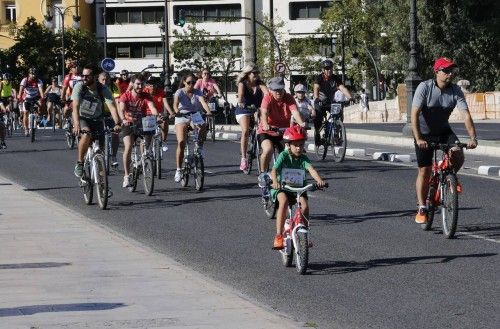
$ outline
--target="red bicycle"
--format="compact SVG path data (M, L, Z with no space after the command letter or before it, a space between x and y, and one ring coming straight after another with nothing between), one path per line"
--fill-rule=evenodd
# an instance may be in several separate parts
M434 152L432 168L432 172L429 183L429 189L426 201L428 209L428 219L426 223L421 225L423 230L430 230L432 226L434 215L440 207L441 213L443 234L449 239L453 238L456 232L458 217L458 194L461 193L461 187L456 174L451 165L448 153L450 149L456 146L460 147L461 149L465 148L468 144L460 143L453 144L431 143L427 144ZM442 151L441 160L438 162L438 150Z
M309 229L308 220L304 216L299 202L301 195L308 191L314 191L318 189L317 184L310 184L304 187L292 187L288 185L283 185L282 190L296 194L296 201L295 205L289 204L288 216L286 217L283 235L285 248L280 251L283 263L287 267L291 267L294 256L295 254L295 260L297 272L300 274L305 274L308 266L309 252L310 243L309 238ZM293 207L295 207L295 211L293 211ZM328 184L324 187L327 188Z

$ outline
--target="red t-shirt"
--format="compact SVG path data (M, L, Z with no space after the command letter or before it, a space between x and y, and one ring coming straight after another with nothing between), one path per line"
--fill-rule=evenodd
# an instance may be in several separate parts
M129 86L130 82L130 80L124 80L120 78L119 77L116 81L116 83L118 87L120 90L120 95L123 95L127 90Z
M126 92L120 96L119 100L125 104L124 116L126 122L133 123L140 119L147 114L148 105L148 101L153 101L150 95L144 92L135 96L133 95L133 91L131 90Z
M297 109L296 103L292 95L288 94L288 93L284 95L282 100L278 101L269 93L264 96L261 104L261 108L266 108L268 116L268 122L269 126L273 127L282 128L286 128L290 126L292 115L292 111ZM261 121L259 128L258 133L265 133L274 134L267 131L263 131L262 128L263 123Z
M167 97L165 93L162 89L158 89L156 92L152 92L151 88L144 88L144 92L146 92L152 96L153 102L158 113L163 113L164 111L163 98ZM147 115L152 115L151 111L148 106L147 113Z

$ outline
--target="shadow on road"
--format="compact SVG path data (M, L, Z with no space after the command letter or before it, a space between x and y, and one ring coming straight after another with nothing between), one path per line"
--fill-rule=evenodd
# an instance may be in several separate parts
M57 262L42 262L38 263L28 263L6 264L0 264L0 270L5 269L25 269L44 268L49 268L67 266L71 265L71 263L69 263L63 262L65 263Z
M51 190L68 189L79 189L80 187L75 185L73 186L69 186L55 187L51 187L33 188L25 188L24 191L47 191Z
M498 255L497 253L482 253L480 254L445 255L439 256L422 256L408 257L386 258L369 260L365 262L345 261L338 261L326 263L313 263L309 264L309 275L324 275L343 274L350 273L372 269L372 268L405 265L423 265L448 263L456 259L463 258L477 258L490 257Z
M39 313L64 312L87 311L92 311L109 310L117 308L127 306L123 303L75 303L73 304L59 304L37 305L22 306L10 308L0 308L0 317L19 316L31 315Z
M458 230L463 232L476 233L486 236L488 238L492 238L492 239L500 237L500 225L497 223L480 223L482 224L460 225L459 226Z

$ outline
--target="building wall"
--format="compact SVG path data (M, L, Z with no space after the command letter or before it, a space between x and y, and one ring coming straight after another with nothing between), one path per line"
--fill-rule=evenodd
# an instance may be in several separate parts
M52 0L0 0L0 49L8 48L14 44L15 27L6 20L6 4L15 4L16 8L16 25L21 26L25 23L28 17L34 17L39 22L43 22L46 12L47 4L51 4ZM80 28L81 28L93 31L94 21L93 6L86 4L84 0L62 0L61 3L64 8L71 6L78 5L79 10L79 14L81 17ZM75 8L71 8L66 12L65 19L65 27L71 27L73 23L72 17L76 12Z

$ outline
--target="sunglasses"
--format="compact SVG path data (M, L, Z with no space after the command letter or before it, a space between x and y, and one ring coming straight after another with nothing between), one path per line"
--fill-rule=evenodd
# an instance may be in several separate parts
M441 69L442 72L446 74L457 74L458 72L458 68L456 67L452 67L450 68L445 68Z
M191 80L192 81L185 81L186 84L190 85L194 85L195 83L195 82Z

